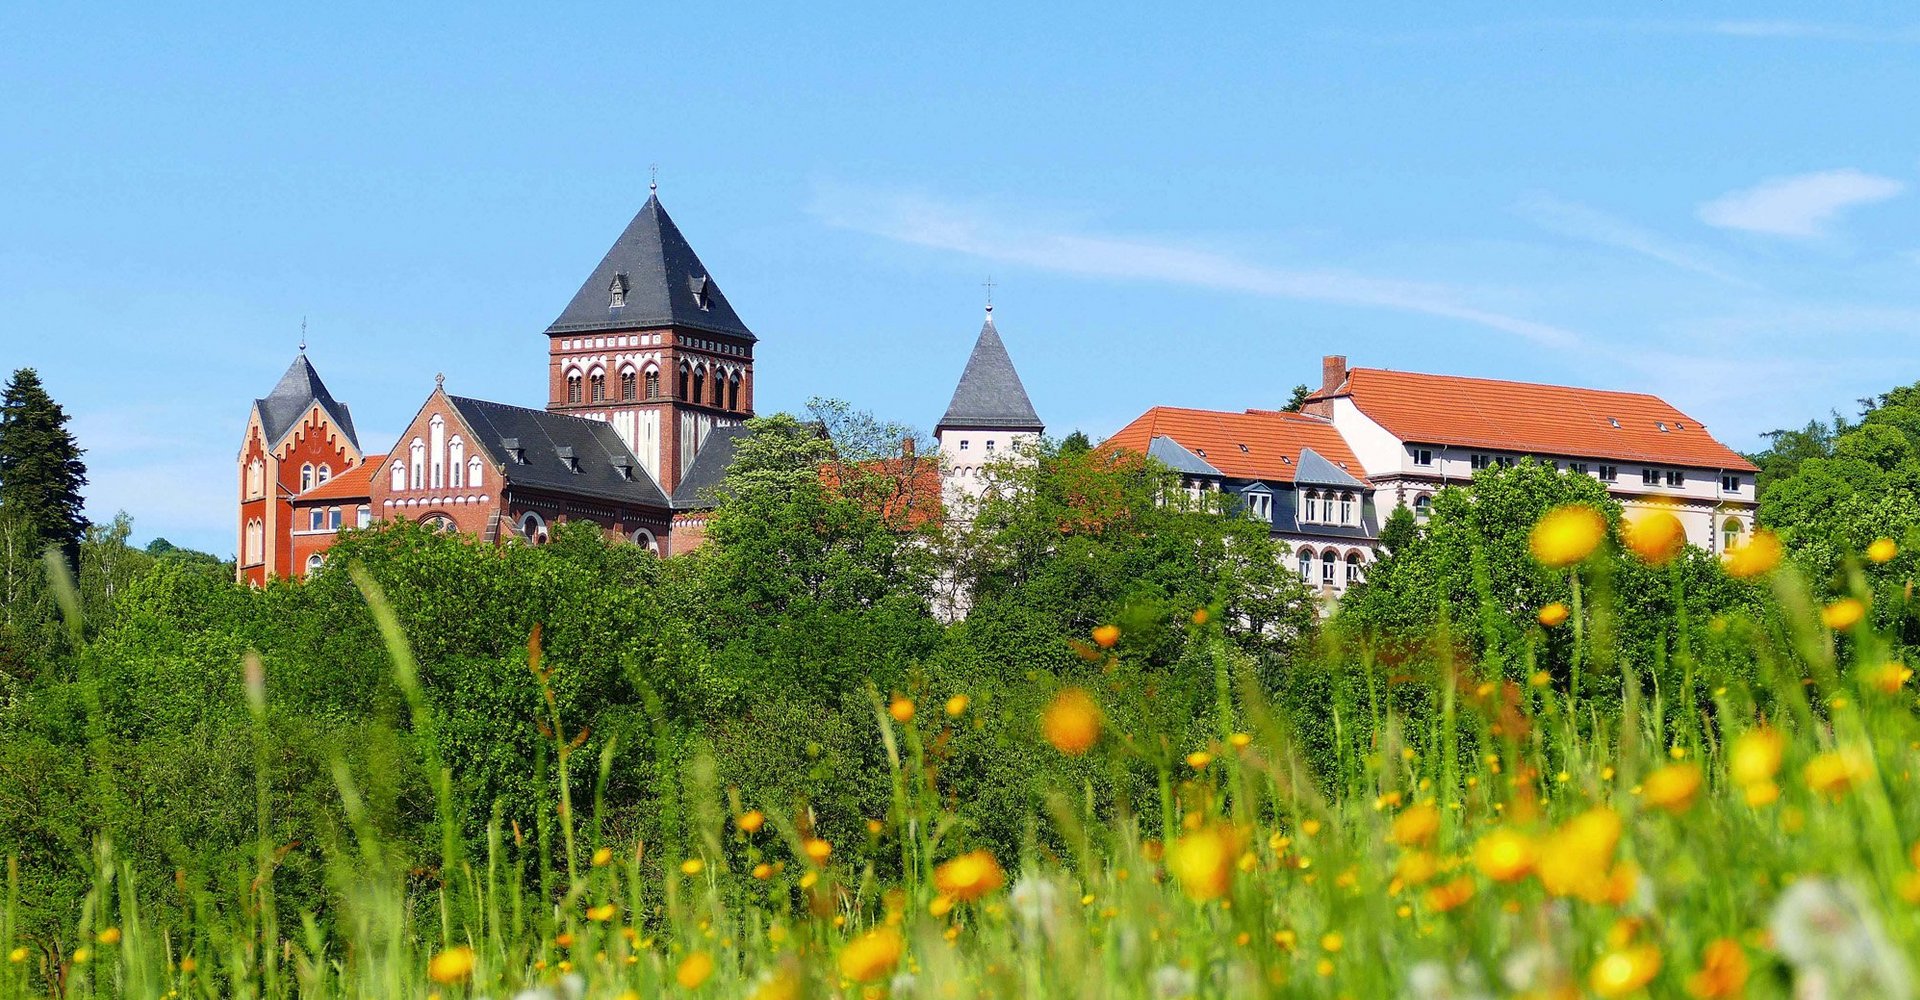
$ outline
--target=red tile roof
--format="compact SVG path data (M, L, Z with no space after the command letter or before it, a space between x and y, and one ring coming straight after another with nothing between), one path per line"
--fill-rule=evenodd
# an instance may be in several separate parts
M362 463L347 470L293 498L293 503L305 503L310 501L370 499L371 476L384 462L386 454L366 455Z
M1543 456L1585 457L1757 472L1745 458L1710 436L1702 423L1649 394L1354 367L1342 387L1314 398L1346 396L1364 413L1403 441L1494 449Z
M1230 477L1292 483L1299 465L1301 449L1309 448L1356 478L1364 481L1364 470L1344 439L1327 420L1301 414L1269 410L1234 412L1156 406L1110 436L1104 444L1145 454L1153 438L1167 436Z

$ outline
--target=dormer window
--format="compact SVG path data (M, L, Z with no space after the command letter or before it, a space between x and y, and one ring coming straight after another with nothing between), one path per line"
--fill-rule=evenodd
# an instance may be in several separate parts
M571 446L557 446L556 452L563 465L571 472L577 473L580 471L579 460Z
M1609 417L1608 421L1611 427L1618 430L1621 426L1619 420L1615 417Z
M506 437L501 440L502 449L508 460L516 464L527 464L525 453L517 437Z
M705 275L688 279L696 306L704 311L710 309L711 304L710 300L712 284Z
M628 286L627 276L623 273L617 273L613 278L610 284L610 308L617 309L625 306Z

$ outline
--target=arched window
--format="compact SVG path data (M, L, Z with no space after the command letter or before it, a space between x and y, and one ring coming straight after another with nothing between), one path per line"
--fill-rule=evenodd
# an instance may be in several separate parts
M368 505L360 505L357 510L356 527L366 529L371 523L371 507Z
M691 398L692 377L690 368L683 363L679 372L679 387L678 398L686 400Z
M305 564L305 575L309 577L319 571L324 563L324 556L318 552L309 556Z
M1363 558L1357 551L1349 554L1346 561L1346 583L1350 586L1360 582L1364 579Z
M712 403L717 408L724 408L725 400L726 374L718 369L712 372L713 382Z
M590 389L590 401L595 402L602 402L606 400L606 382L604 370L596 369L589 375Z
M468 467L467 484L469 488L480 488L483 484L483 464L481 458L477 455L468 460Z
M567 375L566 398L568 404L578 404L582 402L582 381L579 372L572 372Z
M519 524L522 537L533 544L543 544L547 536L545 521L537 513L527 512L522 517Z
M701 402L704 395L706 386L706 375L704 367L694 369L692 377L692 387L687 399L691 402Z
M420 439L416 438L410 445L410 473L409 484L411 489L422 489L425 485L425 472L426 444Z
M422 524L438 532L450 533L456 530L456 525L452 518L443 513L432 513L420 519Z
M445 463L445 449L446 433L444 417L436 413L430 420L429 447L429 457L431 472L431 484L434 489L440 489L446 484Z
M649 368L645 374L645 390L647 399L656 399L660 397L661 391L660 374L657 369Z
M311 464L305 464L301 467L300 474L300 491L305 492L313 487L315 470Z
M243 543L243 562L253 564L262 561L262 553L264 546L263 522L257 518L247 522Z
M248 498L260 498L264 493L264 464L260 459L255 459L247 465L246 476L246 493Z
M465 449L463 439L457 435L450 440L448 447L448 468L449 486L456 488L462 487L464 483Z
M742 378L739 374L735 373L728 382L728 396L726 408L730 410L739 410L739 398Z
M332 478L332 471L329 464L323 464L318 467L316 475L316 485L324 484Z
M1331 585L1335 583L1338 559L1334 549L1327 549L1322 556L1322 584Z
M1728 551L1735 547L1744 531L1744 526L1738 518L1728 518L1723 525L1723 551Z
M633 541L640 546L657 555L659 551L657 540L651 531L641 528L634 531L631 536Z
M406 474L404 464L397 460L391 465L391 479L390 488L394 491L403 491L406 487Z
M1427 494L1420 494L1415 497L1413 504L1413 511L1418 519L1425 520L1431 514L1432 497Z
M1302 548L1298 555L1300 577L1303 582L1311 583L1314 560L1314 555L1310 548Z
M1319 494L1315 491L1309 490L1304 494L1301 518L1302 522L1317 522L1319 518L1318 510L1319 504Z
M1353 509L1355 497L1352 493L1342 493L1340 497L1339 518L1339 524L1354 524Z
M621 399L630 401L637 398L637 377L634 370L629 368L622 371L620 378L621 386Z

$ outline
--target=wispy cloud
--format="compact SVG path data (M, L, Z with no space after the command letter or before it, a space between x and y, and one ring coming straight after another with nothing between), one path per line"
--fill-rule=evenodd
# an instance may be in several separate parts
M1269 266L1195 245L1152 239L1077 232L1069 228L1040 226L920 194L880 192L823 186L817 191L812 211L826 223L903 243L964 254L983 259L1090 277L1155 281L1277 298L1386 309L1456 320L1517 336L1544 346L1562 348L1577 345L1582 339L1572 331L1473 304L1462 290L1443 284L1376 277L1333 268L1298 269Z
M1879 28L1867 26L1783 20L1726 20L1704 24L1705 30L1713 34L1746 38L1773 39L1805 39L1873 44L1908 44L1920 42L1920 28Z
M1766 234L1805 238L1825 236L1829 227L1846 209L1894 198L1905 190L1904 182L1847 168L1767 180L1751 188L1730 192L1699 207L1697 216L1709 225Z
M1744 288L1758 288L1754 282L1729 272L1711 260L1705 251L1676 242L1651 231L1590 207L1545 195L1535 195L1522 199L1517 206L1519 212L1545 229L1598 244L1628 251L1691 272Z

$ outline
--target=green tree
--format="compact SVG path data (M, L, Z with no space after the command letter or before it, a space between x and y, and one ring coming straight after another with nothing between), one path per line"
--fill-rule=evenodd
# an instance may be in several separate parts
M1304 407L1312 391L1306 384L1298 384L1292 389L1289 401L1281 408L1285 412L1300 412Z
M77 560L80 542L88 522L83 513L84 500L81 491L87 482L83 453L66 427L68 418L63 409L47 394L34 368L16 369L0 397L0 516L25 525L42 546L59 545L72 565Z

